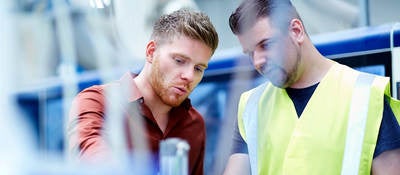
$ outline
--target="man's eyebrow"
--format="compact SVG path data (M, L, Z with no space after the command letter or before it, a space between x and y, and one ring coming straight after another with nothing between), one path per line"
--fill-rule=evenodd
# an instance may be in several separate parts
M269 41L273 39L271 38L266 38L262 40L257 43L256 46L257 46L266 42L267 41Z
M203 69L207 69L208 67L209 66L204 64L200 64L198 65L205 68Z

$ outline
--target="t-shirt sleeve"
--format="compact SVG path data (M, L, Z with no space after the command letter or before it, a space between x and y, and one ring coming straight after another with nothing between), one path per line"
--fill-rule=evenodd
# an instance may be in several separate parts
M237 121L235 123L233 135L233 142L231 154L239 153L243 153L247 154L248 152L247 145L243 138L242 137L239 131L239 129Z
M383 116L378 136L377 143L374 154L374 158L378 156L382 153L386 151L392 150L400 148L400 127L398 122L394 114L386 97L384 98L384 107Z

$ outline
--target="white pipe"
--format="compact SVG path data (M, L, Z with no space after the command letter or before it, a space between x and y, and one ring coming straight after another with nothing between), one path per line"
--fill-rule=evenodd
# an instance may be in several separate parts
M16 69L18 57L18 46L16 28L16 15L12 12L14 0L3 0L0 4L0 19L1 23L0 32L0 72L0 81L2 82L0 94L0 104L1 108L0 115L1 120L0 125L0 140L1 138L0 147L0 172L6 174L26 174L27 170L22 168L33 163L32 159L36 156L33 147L34 143L32 139L33 137L26 122L18 112L17 107L15 93L16 93L17 85L15 77L21 71Z
M369 1L367 0L359 0L359 10L360 8L359 13L360 11L359 16L359 27L369 26L370 24L369 7Z
M390 32L390 46L392 57L392 83L392 93L394 98L400 99L400 94L398 94L397 88L400 88L400 87L397 87L397 83L399 82L400 84L400 47L395 47L394 44L394 33L396 30L396 29L400 28L400 22L398 22L394 24Z
M73 28L70 10L67 4L62 0L54 0L54 9L56 25L56 32L58 39L60 47L61 62L59 66L59 75L62 80L63 86L63 117L63 126L64 138L68 138L67 134L68 134L67 130L68 126L69 110L71 107L71 103L74 97L78 93L77 82L77 75L75 70L77 66L77 62L74 36L73 32ZM67 160L71 159L71 154L68 153L68 139L63 139L65 140L64 145L63 157Z
M130 82L121 82L121 87L110 86L106 93L106 112L105 132L108 137L114 158L118 164L118 162L127 163L128 158L133 159L134 163L129 165L139 174L148 174L151 167L150 155L145 134L145 128L141 116L138 116L137 109L130 111L131 118L130 121L134 121L137 125L130 125L130 127L137 126L134 130L136 132L131 132L132 137L131 139L134 143L135 147L132 151L133 155L128 153L130 152L127 147L127 143L125 125L125 113L122 111L126 110L125 105L127 103L126 99L132 92L132 88ZM133 62L129 59L133 59L135 64L144 60L138 60L131 56L127 58L125 54L120 55L119 51L125 52L123 48L119 48L125 44L118 43L117 47L110 44L110 40L107 39L107 32L95 29L97 30L92 31L92 37L95 41L95 51L101 76L102 82L109 82L115 80L115 70L120 69L129 70L128 66L132 66L127 62ZM126 39L134 41L139 37L144 37L138 33L134 32L138 27L128 19L138 19L131 16L141 17L143 12L139 9L147 5L139 6L144 1L120 0L115 2L116 11L115 12L116 16L111 16L107 19L100 20L104 16L94 14L93 12L96 23L106 20L111 20L115 17L118 24L115 32L119 34L116 42L122 42L127 40L118 40L119 39ZM145 48L145 44L138 42L140 43L134 43L139 46ZM117 30L121 27L126 30ZM118 63L113 67L113 63ZM144 26L144 24L140 24L140 26ZM142 52L142 56L144 56L144 52ZM124 22L120 21L118 20L124 20ZM132 12L140 13L136 14Z
M233 78L233 82L227 87L233 87L229 92L234 95L229 97L226 106L224 113L224 117L221 123L220 131L218 137L219 138L216 146L215 153L218 153L218 156L215 155L215 159L213 161L213 165L212 174L217 174L215 175L223 174L224 169L231 153L231 148L233 144L233 140L232 137L235 124L238 114L237 103L239 100L239 95L249 89L254 87L253 84L253 71L241 71L240 66L235 68L235 73ZM239 59L237 65L246 65L248 60L244 59Z
M127 141L125 136L123 110L122 104L124 100L124 95L120 92L123 90L118 87L114 86L110 86L106 89L105 104L105 121L104 125L105 129L102 135L108 142L111 149L112 157L115 164L119 164L126 161L129 157L129 153L127 145ZM116 77L113 75L114 63L119 61L112 52L112 47L109 43L102 28L97 28L102 26L101 22L107 19L102 19L102 17L96 13L90 13L94 19L94 29L91 34L91 37L93 40L98 70L100 74L101 80L103 82L109 82L114 81Z

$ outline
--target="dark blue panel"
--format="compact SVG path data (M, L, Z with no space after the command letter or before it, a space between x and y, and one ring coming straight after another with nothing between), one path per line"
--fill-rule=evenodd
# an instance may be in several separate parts
M329 55L346 54L356 52L362 52L374 50L386 49L390 49L390 33L394 25L383 25L381 26L360 28L356 29L337 32L332 33L313 36L312 39L318 50L324 55L329 56ZM394 31L394 46L400 46L400 27Z

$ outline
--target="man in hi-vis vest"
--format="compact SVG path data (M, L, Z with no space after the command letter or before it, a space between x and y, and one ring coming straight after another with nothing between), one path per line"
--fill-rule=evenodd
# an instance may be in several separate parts
M229 159L224 174L299 175L339 175L400 174L400 102L390 97L389 86L389 78L363 73L357 71L328 59L321 55L312 43L296 10L289 0L244 0L230 17L229 21L231 29L238 38L244 52L250 56L257 71L266 77L270 81L242 94L239 103L237 125L234 136L233 152Z

